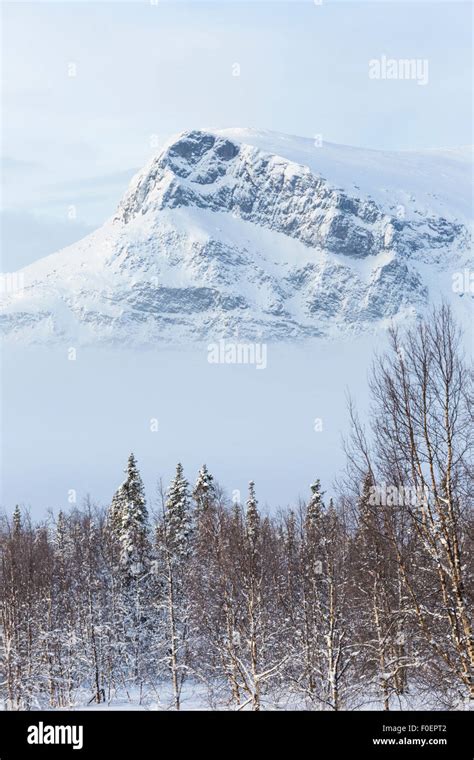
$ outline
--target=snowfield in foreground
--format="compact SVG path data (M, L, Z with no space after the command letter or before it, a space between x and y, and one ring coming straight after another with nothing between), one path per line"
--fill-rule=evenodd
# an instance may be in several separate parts
M90 691L85 688L77 691L74 702L68 707L51 708L46 698L43 702L35 702L31 709L59 712L70 711L147 711L151 712L170 711L175 709L172 685L169 681L158 682L153 688L147 686L141 690L136 687L110 692L105 695L105 701L98 703L91 698ZM206 684L190 678L183 686L181 694L181 711L208 710L239 711L239 707L230 703L225 685L217 680ZM390 705L390 711L411 710L442 710L448 708L452 710L469 710L469 704L452 693L450 702L446 694L438 694L435 689L429 693L412 689L410 693L399 697L394 696ZM300 694L280 689L275 689L262 699L262 709L271 711L306 710L331 711L330 707L321 703L316 705L308 703ZM345 706L345 710L360 710L383 711L383 705L375 690L371 693L361 685L351 704ZM250 711L252 706L246 705L242 710ZM8 709L6 703L3 708Z

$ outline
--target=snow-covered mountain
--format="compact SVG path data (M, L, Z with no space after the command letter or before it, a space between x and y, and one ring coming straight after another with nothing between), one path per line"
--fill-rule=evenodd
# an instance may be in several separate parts
M460 299L451 289L451 274L467 265L471 234L470 204L471 156L470 149L418 152L386 152L358 149L250 129L188 131L177 136L135 177L112 219L86 238L21 270L24 288L3 298L0 323L4 336L26 342L67 340L82 343L111 342L135 344L180 343L224 337L287 339L361 331L418 313L441 293L445 298Z

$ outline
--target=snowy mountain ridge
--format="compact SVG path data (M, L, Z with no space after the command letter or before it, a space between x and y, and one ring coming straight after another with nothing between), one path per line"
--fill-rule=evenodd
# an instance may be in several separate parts
M190 130L172 138L132 181L114 216L88 237L21 270L24 289L5 296L0 312L0 325L5 338L29 342L76 341L80 343L179 344L237 336L248 339L281 340L352 333L387 325L392 320L414 316L439 295L460 302L451 285L452 273L468 263L471 234L470 205L471 155L468 149L400 153L359 149L255 130Z

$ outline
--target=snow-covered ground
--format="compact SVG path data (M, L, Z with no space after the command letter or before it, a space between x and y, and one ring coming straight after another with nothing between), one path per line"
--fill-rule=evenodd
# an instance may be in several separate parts
M161 682L152 687L118 689L106 694L106 700L98 704L91 701L90 693L86 690L77 690L72 705L55 710L69 711L81 710L105 712L114 711L170 711L175 710L171 682ZM180 696L180 707L181 711L206 710L251 710L249 704L241 707L230 701L228 690L224 683L212 682L206 684L190 679L183 684ZM449 709L460 710L470 710L469 704L459 699L454 692L450 695L439 694L434 691L422 691L415 688L400 697L392 697L390 703L390 711L437 710ZM262 697L262 709L274 711L291 710L315 710L322 711L330 709L322 703L309 704L298 694L275 689ZM342 709L352 711L362 710L379 711L383 710L383 704L374 692L359 690L355 697L349 698ZM47 700L33 702L32 709L49 710Z

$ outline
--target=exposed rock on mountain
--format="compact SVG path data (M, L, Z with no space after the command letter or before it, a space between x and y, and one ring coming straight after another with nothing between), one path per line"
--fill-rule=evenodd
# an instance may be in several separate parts
M141 344L176 343L232 337L284 340L375 328L420 312L439 290L445 298L455 298L449 286L451 273L465 264L469 252L470 230L469 207L470 155L466 150L416 153L390 153L329 145L319 147L310 140L251 130L189 131L171 140L132 182L113 218L85 239L22 270L24 289L3 298L0 323L6 337L29 341L74 340L81 343L108 342Z

